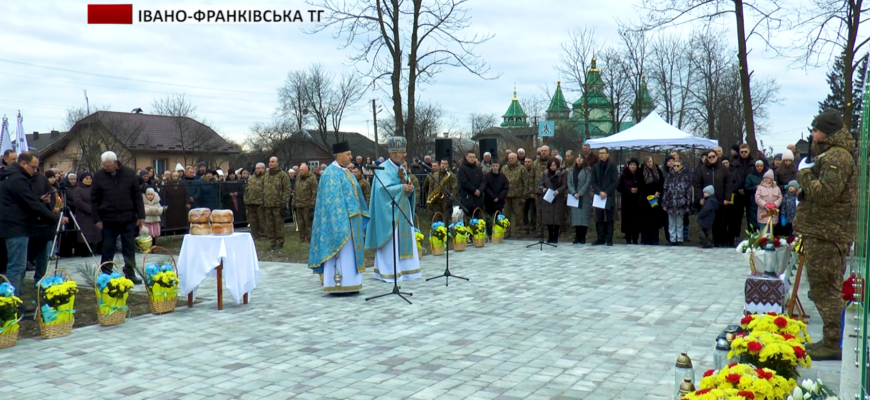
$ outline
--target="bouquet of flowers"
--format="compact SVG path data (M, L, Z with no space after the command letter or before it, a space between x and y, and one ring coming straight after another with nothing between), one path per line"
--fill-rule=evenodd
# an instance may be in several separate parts
M785 400L837 400L837 394L823 383L820 379L815 381L809 379L805 379L799 385L795 387L790 395Z
M430 243L433 248L440 247L445 245L448 234L448 230L444 223L445 222L438 221L433 223L430 233Z
M448 226L449 236L453 238L454 243L466 243L468 238L469 233L469 229L465 226L463 222L457 222Z
M765 368L756 368L750 365L734 363L719 371L709 370L705 372L700 383L701 389L687 395L682 399L687 400L701 399L705 400L732 399L778 400L786 397L797 384L794 380L777 375L775 371Z
M472 237L476 239L485 239L486 235L486 220L477 218L472 218L469 222L469 228L471 229Z
M126 313L127 309L126 302L129 295L129 291L133 286L133 282L120 273L116 272L112 272L111 274L101 273L98 276L96 281L97 285L99 309L99 313L107 317L119 310Z
M741 362L747 363L775 371L779 375L791 379L801 376L797 368L810 368L811 360L800 341L794 335L772 333L761 330L757 330L746 335L738 334L731 343L731 350L728 354L729 358L739 357Z
M75 294L79 291L74 280L66 280L61 276L46 276L41 281L40 286L41 306L39 311L43 321L43 325L54 325L69 322L73 320L75 309L73 308L75 300Z
M171 264L165 264L161 266L152 263L145 266L145 282L148 288L149 295L152 302L158 302L175 300L177 297L177 292L179 280Z
M9 282L0 283L0 335L9 335L16 334L19 329L19 320L17 312L19 307L22 303L21 299L14 295L15 288Z
M763 251L765 247L769 242L773 244L775 248L781 248L795 243L795 237L791 236L784 239L779 236L766 235L762 235L760 231L751 232L747 231L745 232L749 235L749 239L744 240L738 245L737 250L742 253L746 253L748 251Z
M423 245L424 236L422 232L416 227L414 227L414 232L417 245L419 253L422 254L424 250Z
M494 225L493 230L493 236L504 236L505 233L510 224L509 220L502 214L499 214Z
M771 313L755 315L749 315L741 319L740 323L743 330L747 332L751 332L762 331L785 336L797 339L802 344L811 343L811 338L807 331L806 324L802 321L793 319L783 314L779 314L772 312Z

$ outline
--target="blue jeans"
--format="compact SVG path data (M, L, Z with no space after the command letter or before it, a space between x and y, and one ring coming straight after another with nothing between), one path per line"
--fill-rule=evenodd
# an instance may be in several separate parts
M7 251L7 277L10 282L15 288L15 294L20 297L25 274L27 257L27 251L28 237L16 237L14 238L6 238L5 243Z

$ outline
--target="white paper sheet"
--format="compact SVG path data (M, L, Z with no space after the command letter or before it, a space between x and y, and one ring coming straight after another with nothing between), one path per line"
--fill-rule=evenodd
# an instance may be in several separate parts
M593 200L593 207L602 209L606 208L606 199L603 199L599 194L595 194Z
M579 207L579 199L575 198L574 195L570 195L570 193L568 197L567 195L567 204L569 207L573 207L575 208Z
M543 197L543 200L548 201L546 202L552 203L553 200L555 196L555 194L554 190L550 189L547 189L547 191Z

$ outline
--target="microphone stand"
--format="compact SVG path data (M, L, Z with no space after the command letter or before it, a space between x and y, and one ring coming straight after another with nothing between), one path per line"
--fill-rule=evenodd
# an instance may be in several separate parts
M449 252L448 237L445 237L445 262L446 260L445 270L443 274L426 279L427 282L436 279L443 277L445 278L445 286L449 286L449 278L452 277L468 281L470 279L456 275L453 275L449 269ZM427 175L440 187L445 195L445 198L453 202L452 200L454 196L442 186L440 182L435 177L431 170L427 170ZM458 204L465 212L469 212L466 208L460 204Z
M538 245L540 246L540 251L544 250L543 249L543 245L550 246L556 248L559 246L551 243L547 243L544 239L544 233L543 235L544 226L541 222L541 229L539 232L539 242L535 243L525 246L528 248ZM535 187L531 190L529 194L533 192L537 189L542 188L546 179L543 175L541 179ZM542 221L542 207L538 207L538 221ZM542 194L541 205L543 205L544 200Z
M393 245L393 282L394 284L391 292L366 298L365 301L367 301L391 295L397 295L409 304L413 304L403 295L412 296L412 293L400 292L397 282L397 270L398 258L397 253L399 244L398 239L398 235L396 231L396 222L395 213L397 206L403 218L413 227L414 225L401 209L395 199L390 195L380 177L375 172L374 177L385 191L391 202L392 237ZM404 195L404 191L403 191L400 196ZM416 242L412 245L416 246Z

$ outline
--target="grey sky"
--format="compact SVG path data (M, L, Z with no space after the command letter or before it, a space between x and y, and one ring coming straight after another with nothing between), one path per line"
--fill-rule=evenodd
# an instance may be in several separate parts
M194 25L86 25L86 1L11 1L4 5L4 26L0 30L1 60L149 81L154 83L109 78L0 61L0 113L10 118L12 127L17 109L23 113L25 130L42 132L61 127L66 108L84 105L82 89L87 89L91 105L110 105L112 110L126 112L140 106L147 113L154 98L173 93L185 93L195 101L199 114L212 122L219 132L241 142L253 123L269 121L277 104L276 90L282 83L288 71L307 67L313 61L334 69L351 68L344 65L346 53L338 49L339 42L326 33L313 36L301 33L299 24ZM466 126L470 112L503 114L509 105L515 83L520 97L539 94L543 85L553 88L559 77L553 66L558 62L559 46L569 28L576 26L594 26L601 38L616 45L616 18L638 18L631 0L591 1L507 1L483 0L471 2L474 31L495 33L495 38L477 49L501 78L487 82L455 68L440 74L436 85L425 87L421 99L440 103L449 114ZM757 77L776 77L781 89L782 104L771 107L767 134L760 138L780 152L786 144L796 141L817 111L817 103L828 94L824 68L808 71L788 69L789 60L769 58L759 43L751 43L750 67ZM342 129L371 134L370 98L386 101L383 93L373 91L346 120ZM243 5L247 8L309 9L303 2L258 1L251 3L226 1L219 4ZM138 1L135 6L168 5L182 1ZM579 94L566 92L569 101L575 100ZM730 17L720 24L730 29ZM733 33L728 39L736 47Z

